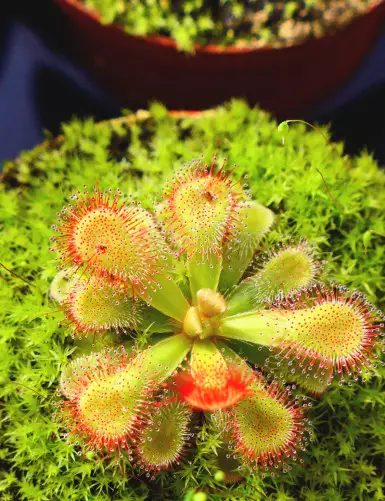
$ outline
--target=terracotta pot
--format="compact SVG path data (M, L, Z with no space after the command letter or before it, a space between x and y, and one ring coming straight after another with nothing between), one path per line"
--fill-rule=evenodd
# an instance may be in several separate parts
M75 0L54 0L70 20L77 49L85 66L102 86L114 95L122 106L133 108L147 107L148 101L159 100L171 109L205 109L219 104L233 97L244 97L251 104L259 103L261 107L278 115L304 112L330 95L335 90L346 82L372 46L379 34L385 17L385 1L378 4L337 33L308 41L299 45L280 49L266 48L221 48L217 46L197 46L195 56L178 51L174 41L164 36L140 37L127 35L118 25L102 25L95 14L90 13Z
M378 4L337 33L303 43L299 45L280 49L266 48L221 48L217 46L197 46L195 56L178 51L174 41L164 36L140 37L127 35L118 25L102 25L95 14L90 13L75 0L54 0L70 20L77 49L86 67L103 87L113 94L122 106L133 108L144 107L152 100L159 100L172 109L205 109L219 104L233 97L244 97L251 104L259 103L261 107L278 115L304 112L325 98L347 81L369 50L379 34L385 17L385 1Z

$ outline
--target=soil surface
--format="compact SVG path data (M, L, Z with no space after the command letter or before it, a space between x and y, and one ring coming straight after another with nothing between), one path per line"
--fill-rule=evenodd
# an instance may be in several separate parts
M122 25L128 33L146 35L159 34L175 38L180 48L187 48L189 43L214 44L225 46L250 46L260 47L269 46L278 47L296 44L310 38L318 38L327 33L333 33L347 24L356 17L366 12L369 8L382 0L312 0L288 1L245 0L241 1L217 0L161 0L155 3L151 0L119 0L114 12L107 8L108 1L94 0L79 0L89 8L98 12L104 22L112 22Z
M318 38L327 33L332 33L346 25L356 17L366 12L374 2L362 0L326 0L282 2L266 2L261 0L254 2L246 2L250 5L246 9L244 18L238 22L229 18L224 25L230 29L234 29L234 44L238 46L253 44L257 46L283 46L299 43L309 38Z

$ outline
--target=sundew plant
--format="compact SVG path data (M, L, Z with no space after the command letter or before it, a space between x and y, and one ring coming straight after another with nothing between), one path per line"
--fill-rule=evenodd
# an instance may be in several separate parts
M285 246L266 258L262 266L238 284L251 262L257 245L274 222L273 212L247 197L239 181L235 183L224 166L217 167L215 157L210 166L198 161L181 169L166 186L158 210L159 226L152 215L137 203L120 202L121 192L79 192L71 196L71 203L60 212L58 224L52 228L59 234L51 238L70 283L68 295L64 300L68 324L74 326L74 336L92 333L99 336L108 331L164 333L169 335L144 351L136 350L130 358L123 350L110 350L76 359L64 372L59 390L66 398L62 412L70 433L86 443L90 450L103 454L124 457L148 474L177 466L190 442L189 426L193 412L208 412L210 421L224 434L224 443L240 463L239 470L247 466L264 470L281 464L286 472L288 459L297 460L298 450L306 448L308 425L297 394L291 401L293 387L281 388L282 381L295 381L316 395L323 393L336 375L343 381L348 377L356 377L365 366L371 366L381 329L381 316L360 292L347 290L344 286L316 284L320 266L307 243ZM254 371L227 344L227 340L244 341L255 345L254 351L268 348L272 355L266 361L274 370L275 380L270 384L260 372Z
M3 203L1 261L3 266L2 307L3 440L2 457L9 473L3 475L0 486L6 499L249 499L369 499L382 499L381 468L384 446L381 349L383 330L379 291L382 286L383 247L377 244L384 235L381 200L385 178L368 156L352 161L344 158L317 133L305 133L303 127L294 127L285 138L265 114L237 102L198 118L173 119L159 105L140 117L99 125L75 122L65 127L65 137L27 154L6 168L1 192ZM10 245L14 255L5 254Z

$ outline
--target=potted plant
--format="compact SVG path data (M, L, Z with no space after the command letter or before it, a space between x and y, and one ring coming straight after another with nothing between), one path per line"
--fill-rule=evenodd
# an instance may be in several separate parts
M172 109L206 109L233 97L242 97L280 116L303 113L329 96L349 79L379 35L384 18L385 6L383 2L325 2L318 6L317 2L289 2L284 8L281 4L253 2L180 2L177 7L172 2L82 2L78 0L55 0L69 19L77 49L87 67L102 85L116 96L122 105L133 108L147 107L149 100L159 100ZM188 49L191 53L180 52L181 48Z
M63 127L63 137L24 155L6 167L1 186L2 210L2 337L3 459L8 467L0 485L6 498L64 499L212 499L233 498L359 499L363 491L374 497L382 486L375 476L383 461L383 408L380 358L371 370L367 370L381 345L381 314L367 305L365 298L380 307L384 257L380 242L384 235L382 203L384 175L367 154L355 160L341 157L339 145L328 145L320 134L296 126L284 136L267 114L236 101L203 116L174 117L159 105L136 116L99 124L75 121ZM76 284L67 285L55 267L74 268ZM169 240L166 245L150 213L155 198L159 203L155 214ZM240 289L231 285L241 280L257 242L263 237ZM55 260L48 249L49 238L65 260ZM320 284L330 278L357 291ZM285 332L286 344L277 353L277 332ZM289 356L295 346L302 368ZM193 157L199 161L186 169L182 165ZM158 187L170 178L161 197ZM338 337L349 325L349 337ZM318 352L317 366L308 362ZM232 236L222 249L224 235ZM295 456L299 445L298 461L283 456ZM220 168L225 156L229 167ZM263 413L271 419L258 421ZM287 467L275 468L283 460ZM346 381L341 384L340 369Z

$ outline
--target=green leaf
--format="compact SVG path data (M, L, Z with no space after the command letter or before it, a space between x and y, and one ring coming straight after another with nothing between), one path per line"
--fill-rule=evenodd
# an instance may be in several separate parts
M192 347L193 341L182 333L177 335L173 335L157 343L138 355L140 362L141 374L156 374L156 378L161 381L171 376L184 359Z
M280 312L276 311L261 310L259 311L244 313L225 318L221 325L221 337L245 341L266 346L277 346L285 337L289 331L289 324L288 319L283 316Z
M196 294L200 289L207 288L216 292L222 267L222 258L213 254L203 258L200 255L196 254L187 261L187 271L190 283L191 294L193 299L193 303L196 304Z
M154 285L144 291L140 291L140 295L148 304L162 313L181 322L183 322L184 317L190 305L178 286L172 279L172 277L166 274L160 273L152 278L155 285Z
M254 309L255 303L255 294L253 290L252 284L249 280L245 280L233 289L227 299L227 315L230 316L250 311Z
M274 214L270 210L254 201L249 202L245 202L238 215L239 225L234 234L230 242L224 247L223 270L220 277L219 290L224 291L238 282L242 276L250 262L259 243L271 227L274 221Z

